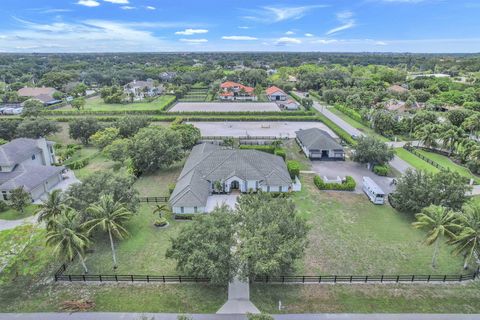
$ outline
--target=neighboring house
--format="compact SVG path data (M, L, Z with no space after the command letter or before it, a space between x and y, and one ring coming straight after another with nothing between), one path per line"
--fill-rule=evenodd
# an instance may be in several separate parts
M291 190L294 184L291 179L284 160L278 156L255 150L227 149L217 145L204 143L194 147L178 179L174 190L169 200L172 210L175 214L185 214L204 213L208 197L213 193L229 193L235 190L243 193L261 190L265 192L287 192Z
M137 101L142 100L148 97L152 97L157 96L162 94L164 90L162 86L155 86L153 79L148 79L145 81L139 81L135 80L129 83L124 86L124 93L130 97L133 96L133 100Z
M280 103L281 107L282 107L287 110L298 110L300 106L297 102L291 99L286 100L288 101L282 102Z
M403 94L408 92L409 90L406 88L402 86L398 85L393 85L386 89L390 92L399 94Z
M8 200L11 191L18 188L22 188L30 194L33 201L40 199L44 194L49 192L53 188L62 180L62 172L66 169L62 166L54 166L55 158L53 143L43 138L37 139L18 138L0 147L0 201Z
M169 82L173 80L176 77L177 73L175 72L167 72L169 71L160 73L159 77L162 82Z
M386 101L384 105L386 110L394 112L404 113L407 109L406 103L404 101L394 100L396 99L392 99L387 101Z
M37 88L33 87L26 87L19 89L17 92L20 97L26 97L35 99L39 100L44 103L45 106L52 105L61 102L61 100L56 99L52 96L56 91L56 89L47 87L41 87Z
M345 160L345 152L343 147L334 139L326 132L320 129L316 128L309 129L296 131L296 139L303 151L307 157L313 160Z
M270 101L286 101L288 97L286 93L282 90L279 88L275 86L274 86L267 88L265 91L267 96Z
M288 82L291 82L296 83L298 81L296 77L295 76L289 75L287 79Z
M247 101L256 101L257 97L254 93L254 88L250 87L231 81L227 81L220 85L220 89L219 96L221 100L232 101L240 100Z

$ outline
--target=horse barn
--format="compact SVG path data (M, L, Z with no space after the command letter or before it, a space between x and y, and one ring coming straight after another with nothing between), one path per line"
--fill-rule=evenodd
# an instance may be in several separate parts
M296 131L296 139L306 156L312 160L345 160L345 152L343 147L331 136L326 132L320 129L316 128L311 128L309 129Z

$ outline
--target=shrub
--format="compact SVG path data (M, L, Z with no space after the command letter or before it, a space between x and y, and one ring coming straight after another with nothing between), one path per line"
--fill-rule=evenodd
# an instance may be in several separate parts
M4 212L7 211L8 207L9 206L5 203L7 202L1 201L0 202L0 212Z
M296 178L295 177L300 175L300 166L299 162L293 160L289 160L288 162L287 160L287 168L292 179Z
M172 194L176 186L176 185L175 183L172 183L168 184L168 191L170 195Z
M321 177L317 176L315 176L314 180L314 184L321 190L331 190L350 191L354 191L356 186L356 183L354 179L350 176L346 176L346 178L344 182L340 183L325 183Z
M66 167L73 170L77 170L83 168L89 164L90 158L84 158L73 162L66 165Z
M162 217L162 218L157 219L154 224L157 227L163 227L167 225L168 223L167 219Z
M376 174L380 176L387 176L390 169L390 167L386 164L382 165L378 165L378 164L373 167L373 172Z
M271 154L275 154L275 147L270 145L240 145L239 149L251 149L266 152Z
M335 110L336 109L343 113L354 120L360 123L363 123L363 120L361 115L356 111L346 106L340 104L336 104L335 106Z
M277 148L274 150L274 154L283 158L284 161L286 158L286 153L284 149L280 148Z

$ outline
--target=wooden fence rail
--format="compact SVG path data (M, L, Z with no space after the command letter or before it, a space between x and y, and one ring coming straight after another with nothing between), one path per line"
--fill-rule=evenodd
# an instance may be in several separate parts
M168 202L169 198L170 197L139 197L139 201L141 202L152 203L164 203Z

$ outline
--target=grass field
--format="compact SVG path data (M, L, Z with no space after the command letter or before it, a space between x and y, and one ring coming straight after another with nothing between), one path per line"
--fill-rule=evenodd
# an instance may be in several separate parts
M69 137L69 124L65 122L57 122L58 127L59 126L60 130L58 133L48 136L47 139L55 142L58 143L66 145L69 144L74 144L79 142Z
M90 274L138 274L161 275L176 275L179 273L175 269L175 261L165 258L165 253L170 244L169 238L176 236L184 225L192 222L178 222L171 219L169 227L165 228L158 228L153 225L154 221L158 218L158 214L153 214L154 204L142 204L139 210L129 222L126 227L131 236L126 239L115 242L118 264L118 268L115 273L113 269L112 255L108 236L102 234L97 236L95 240L94 252L87 255L86 262ZM78 261L77 261L68 268L67 273L79 274L83 274L83 269Z
M309 235L309 245L306 251L305 257L298 267L297 274L313 275L330 274L344 275L413 274L462 274L462 258L451 255L451 247L442 244L438 258L438 267L434 270L431 265L433 248L424 244L425 233L411 227L412 219L404 214L398 212L388 205L376 206L370 203L364 195L359 195L343 192L331 192L319 191L313 184L313 175L304 175L302 191L294 194L293 198L299 209L300 215L309 221L311 228Z
M0 220L16 220L26 218L36 214L37 210L38 210L38 206L32 204L26 207L23 214L17 211L12 208L10 208L6 211L2 212L0 212Z
M150 111L153 110L158 110L162 109L165 105L171 102L174 97L175 96L165 95L159 97L151 102L137 102L125 104L110 104L104 103L102 99L98 96L93 97L86 100L86 104L83 110L88 111L117 111L140 110ZM72 109L72 107L68 106L58 110L66 111L70 110L73 112L77 111L76 109Z
M286 152L286 159L289 160L294 160L299 162L300 164L300 170L310 170L311 168L311 163L310 161L305 155L294 139L289 139L288 141L284 141L282 146L281 146Z
M431 152L430 152L420 149L415 150L419 153L435 162L444 167L458 173L462 176L466 177L467 178L472 178L478 183L480 183L480 177L477 177L472 174L468 169L462 166L455 163L446 156L437 153Z
M183 168L184 162L182 161L178 163L167 169L163 169L151 174L147 174L140 176L133 186L138 191L141 196L169 196L168 189L169 184L175 184L178 177L180 173Z
M97 149L94 148L85 148L81 150L85 153L88 149L89 153L92 149L99 153L90 160L88 165L81 169L73 170L77 179L81 180L92 174L103 171L110 170L114 168L115 163L107 158Z
M396 148L395 150L398 157L405 161L415 168L419 170L423 170L427 172L436 173L440 172L440 170L425 161L406 150L402 148Z

